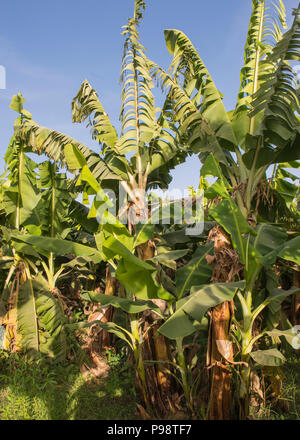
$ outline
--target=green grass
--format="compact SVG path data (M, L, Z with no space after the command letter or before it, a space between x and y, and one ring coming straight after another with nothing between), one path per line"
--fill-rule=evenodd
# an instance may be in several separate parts
M134 369L123 361L122 357L111 352L107 354L111 369L108 377L99 381L83 378L76 364L54 365L42 359L35 361L27 361L17 355L10 354L0 350L0 420L125 420L138 418L135 414L137 397L134 388ZM283 384L280 399L272 403L267 402L266 406L259 409L252 408L251 413L253 419L269 420L300 419L300 360L292 357L283 369Z
M42 360L31 362L27 362L16 355L5 355L3 351L0 356L0 420L102 420L135 419L135 404L136 398L134 388L133 371L118 359L112 359L112 366L108 378L99 383L92 379L88 380L83 379L78 367L74 364L58 365L52 365Z
M258 411L252 411L252 415L255 419L266 420L300 420L300 359L292 356L282 369L282 373L283 377L282 382L282 386L280 398L272 403L268 402L265 407L261 407Z

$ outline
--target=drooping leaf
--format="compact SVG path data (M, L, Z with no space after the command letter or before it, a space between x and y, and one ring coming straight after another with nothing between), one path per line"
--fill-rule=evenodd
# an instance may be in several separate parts
M90 327L96 324L104 330L110 333L114 334L119 338L123 340L129 345L132 350L134 346L134 339L130 334L130 333L121 327L112 322L109 322L105 323L99 320L89 322L85 321L78 323L68 324L67 323L66 328L72 331L79 329L82 329Z
M157 262L174 270L176 270L176 260L181 258L187 254L188 253L188 249L184 249L182 250L177 250L162 252L158 253L155 257L152 258L152 261Z
M55 255L60 255L73 254L79 256L87 256L92 258L95 263L102 261L103 256L100 252L93 248L74 242L68 240L64 240L56 238L44 237L29 235L22 234L14 231L6 232L12 239L17 241L26 243L34 246L37 250L47 254L52 252Z
M282 228L277 226L266 223L259 223L255 228L256 233L257 231L257 236L250 238L254 248L263 256L268 254L273 251L284 243L287 239L287 235L286 231Z
M279 366L283 365L286 361L286 359L283 355L278 349L274 348L273 349L261 350L257 350L253 352L250 353L250 355L254 361L258 363L259 365L268 366L273 366L271 367Z
M265 61L273 66L270 72L264 74L261 86L255 94L252 104L253 109L250 115L253 119L260 111L263 115L261 123L256 133L256 139L263 139L263 145L259 146L259 141L256 149L250 149L243 157L245 164L250 168L253 162L256 168L285 161L296 160L300 158L299 149L295 148L299 141L299 119L296 114L299 113L299 100L297 90L297 75L288 61L300 60L300 38L299 9L295 15L295 19L291 29L284 34ZM259 148L259 156L257 153L257 148Z
M192 288L190 296L178 302L178 306L172 316L159 328L159 332L170 339L174 339L187 336L195 332L196 328L193 322L201 323L204 316L208 309L217 305L225 301L231 301L236 293L238 289L243 289L245 285L244 281L234 283L219 283L197 287L196 285Z
M278 256L286 260L291 261L292 261L297 264L300 265L300 236L298 236L289 241L284 245L283 249L279 252Z
M117 135L116 130L112 125L107 114L104 110L99 100L97 93L91 86L87 80L84 80L76 96L72 102L72 114L73 122L79 123L85 121L88 117L90 121L89 124L92 128L92 134L93 138L106 145L113 148L117 141Z
M151 301L145 301L138 299L134 301L125 298L121 298L116 296L101 294L95 294L94 292L90 292L84 291L81 295L84 300L95 302L101 304L101 306L108 306L110 305L117 308L120 308L127 313L133 314L137 314L142 312L146 310L152 310L156 312L162 318L162 314L160 308Z

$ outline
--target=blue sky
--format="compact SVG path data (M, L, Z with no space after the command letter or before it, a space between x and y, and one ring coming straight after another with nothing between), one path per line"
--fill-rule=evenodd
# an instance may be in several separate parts
M123 38L120 34L122 26L133 13L133 0L84 0L55 0L44 2L33 0L24 1L16 0L1 4L0 46L0 64L6 68L6 90L0 90L0 173L3 169L3 157L12 134L13 124L16 115L9 107L12 95L20 91L27 100L25 107L33 114L33 118L40 124L66 133L97 150L97 145L91 141L88 129L82 124L71 124L71 101L76 94L83 79L87 78L92 85L98 92L102 103L113 123L117 126L120 106L120 87L118 83L123 44ZM164 43L163 30L167 28L180 29L188 35L204 60L219 89L225 96L225 103L228 109L233 108L239 85L239 71L243 61L243 52L251 5L251 0L146 0L147 7L140 30L142 42L148 49L147 56L165 68L169 66L170 57ZM200 165L196 155L174 171L171 188L185 188L191 185L198 186ZM289 25L292 21L291 10L298 5L298 0L285 0Z

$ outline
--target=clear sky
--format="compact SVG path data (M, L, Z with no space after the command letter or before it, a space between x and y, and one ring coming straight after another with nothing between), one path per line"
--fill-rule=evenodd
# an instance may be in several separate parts
M101 101L112 121L117 127L120 105L120 88L118 84L123 43L123 38L120 34L121 28L133 14L133 0L53 0L49 1L33 0L2 1L0 27L0 64L6 68L6 90L0 90L0 173L3 169L3 158L11 135L16 114L9 107L12 95L20 91L27 100L25 107L33 114L33 118L40 124L66 133L97 150L97 145L90 140L89 130L82 124L71 124L71 101L76 94L83 79L87 78L98 93ZM170 57L164 43L163 30L167 28L176 28L186 33L200 53L219 89L225 96L225 103L228 110L233 108L239 85L239 72L243 62L243 52L251 8L251 0L146 0L147 7L140 30L142 42L148 49L147 56L165 68L169 65ZM173 172L174 178L171 187L184 188L191 185L198 186L200 164L196 155ZM289 25L292 21L291 10L298 5L298 0L285 0Z

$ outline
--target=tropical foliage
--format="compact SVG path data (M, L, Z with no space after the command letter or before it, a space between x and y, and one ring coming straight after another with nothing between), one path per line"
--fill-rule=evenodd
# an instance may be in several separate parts
M282 348L293 351L295 347L294 325L300 324L300 268L299 190L296 171L299 167L300 152L299 83L293 66L300 58L300 6L295 10L292 28L287 29L283 1L252 0L253 7L246 40L240 86L235 109L227 111L222 96L194 45L183 32L173 29L165 30L166 47L173 56L169 70L165 70L149 59L139 37L138 29L146 3L141 0L134 0L134 16L123 28L124 50L121 68L121 131L117 132L91 84L84 80L72 102L73 123L87 122L93 139L99 143L98 153L65 134L40 126L24 108L25 100L20 93L12 98L11 107L18 115L5 157L6 169L1 177L0 206L1 234L0 278L2 293L0 300L0 323L4 329L3 348L12 352L20 351L30 358L40 353L54 362L63 362L75 356L92 371L91 364L104 357L105 350L121 345L133 359L136 371L136 384L140 397L138 407L143 417L167 417L181 408L190 416L214 419L249 418L250 398L261 391L260 380L267 368L279 369L286 361ZM165 221L164 203L150 192L155 188L168 189L172 170L192 154L199 156L200 181L198 190L193 192L194 199L202 191L204 208L204 229L189 236L189 224L176 225L176 205L181 213L185 206L184 200L171 203L171 220ZM162 88L163 108L155 107L154 83ZM209 382L209 390L203 391L205 382ZM114 211L116 202L121 209Z

